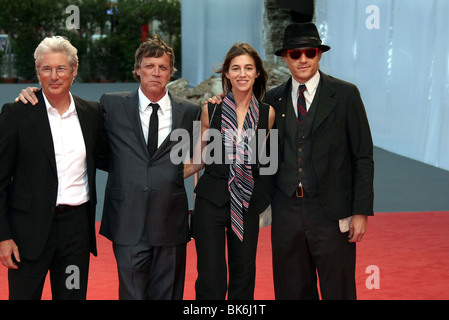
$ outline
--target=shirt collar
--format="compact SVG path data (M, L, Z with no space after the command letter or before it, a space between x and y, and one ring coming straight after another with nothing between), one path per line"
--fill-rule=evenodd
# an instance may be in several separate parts
M74 100L72 95L69 91L70 103L68 110L61 116L63 116L68 115L72 113L76 114L76 110ZM50 109L50 108L56 110L50 103L47 98L44 92L42 91L43 96L47 111L48 114Z
M158 103L163 115L170 107L170 101L167 88L165 88L165 95L158 101L152 101L148 99L142 91L140 87L139 87L138 91L139 99L139 108L141 111L145 111L149 104L152 103Z
M309 94L311 94L316 91L318 85L320 80L320 73L318 70L315 75L305 83L303 84L306 85L306 90L307 90ZM292 76L292 89L295 94L297 94L300 83Z

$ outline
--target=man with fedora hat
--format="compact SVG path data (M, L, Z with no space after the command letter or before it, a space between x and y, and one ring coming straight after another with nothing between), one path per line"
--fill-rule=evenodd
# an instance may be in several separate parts
M326 299L356 299L355 272L356 242L361 241L366 230L367 216L373 215L373 180L374 170L372 138L364 106L359 91L355 85L332 77L319 70L319 63L323 52L329 51L330 47L322 43L316 26L312 23L293 23L285 29L283 47L274 53L278 56L282 56L289 68L292 76L287 82L269 91L265 101L276 109L276 124L279 136L279 169L275 178L276 190L272 203L272 240L275 299L318 299L317 274L319 279L321 298Z

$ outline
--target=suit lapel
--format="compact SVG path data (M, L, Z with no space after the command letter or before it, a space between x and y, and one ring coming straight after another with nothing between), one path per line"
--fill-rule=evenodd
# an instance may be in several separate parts
M176 129L180 128L182 123L182 102L178 97L174 96L170 93L168 93L169 95L170 100L172 108L172 123L171 130L169 134L161 144L156 151L153 157L154 158L161 152L162 152L167 145L171 142L170 138L171 132Z
M317 106L311 133L313 133L329 115L335 107L336 102L335 97L337 91L328 75L320 71L320 87L314 102ZM279 131L280 138L282 139L286 128L299 128L293 108L291 98L292 82L291 77L285 84L283 89L279 91L279 94L274 99L276 100L272 103L277 103L278 108L276 108L276 124Z
M174 96L170 93L169 94L169 95L172 107L172 131L176 129L181 127L182 119L182 102L178 97Z
M142 131L141 121L139 111L139 102L138 91L133 91L127 98L125 106L124 104L125 111L134 129L140 143L143 148L148 156L149 156L143 132ZM182 101L178 98L169 93L169 97L171 102L172 108L172 125L171 132L176 129L181 127L182 121ZM153 156L152 161L156 158L170 142L170 133L166 138L161 144L158 148Z
M284 88L280 90L279 95L275 98L275 102L278 107L276 110L276 125L279 131L279 137L282 142L284 135L286 128L294 128L299 129L299 124L297 118L294 112L291 95L292 85L292 81L290 77L289 80L285 83Z
M86 151L86 155L89 156L89 153L91 149L92 151L92 147L93 137L92 139L93 130L91 130L92 126L92 117L91 117L88 109L85 104L80 101L77 97L73 96L75 102L75 106L80 124L84 140Z
M84 141L86 152L87 174L88 174L89 190L90 195L92 202L93 200L96 204L94 179L93 178L95 175L95 160L93 160L95 156L95 150L96 128L94 121L98 117L94 117L92 110L83 100L77 97L72 95L75 103L75 107L79 121Z
M47 110L43 96L42 91L38 91L36 95L38 99L38 102L36 106L32 107L31 111L28 116L35 132L36 136L40 142L47 156L54 171L55 175L57 174L56 165L54 146L53 141Z
M335 107L335 95L337 91L333 85L331 79L327 75L320 71L320 77L321 75L319 92L316 92L319 94L317 103L317 107L314 121L312 129L312 134L316 130L332 111Z
M149 156L142 128L139 110L139 100L138 91L136 90L126 97L125 102L123 106L128 117L131 123L135 133L140 145L146 152L148 156Z

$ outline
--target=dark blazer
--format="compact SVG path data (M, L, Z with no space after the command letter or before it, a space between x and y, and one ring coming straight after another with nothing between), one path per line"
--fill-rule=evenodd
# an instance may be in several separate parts
M314 118L310 131L299 137L299 139L310 139L311 145L311 157L318 184L319 199L326 214L333 219L341 219L354 214L373 215L373 181L374 171L372 138L364 106L358 90L355 85L332 77L320 72L321 76L314 102L316 106ZM266 96L266 101L276 109L276 125L279 132L279 167L277 177L277 187L289 196L293 195L299 182L298 171L301 165L298 159L298 148L297 131L299 127L292 104L291 93L292 79L269 91Z
M56 204L58 181L53 141L45 103L41 90L35 94L39 101L37 105L25 104L19 102L12 104L5 104L2 109L0 121L0 240L13 239L18 246L21 257L31 260L37 260L41 254L47 239L54 216L52 209ZM96 157L101 135L102 123L101 110L97 102L92 102L73 96L86 148L87 169L91 208L90 212L91 252L96 256L95 225L96 187L95 181L96 175Z
M149 244L153 246L170 246L184 244L190 240L188 229L188 201L183 178L183 163L173 164L170 158L170 151L179 141L170 141L170 134L150 159L143 133L139 113L139 105L138 90L133 92L106 94L101 97L100 102L103 112L104 125L109 145L109 173L106 188L102 220L100 233L116 244L129 245L136 245L142 236L145 225ZM172 106L172 131L176 129L186 129L192 138L193 122L200 119L201 108L191 102L169 94Z

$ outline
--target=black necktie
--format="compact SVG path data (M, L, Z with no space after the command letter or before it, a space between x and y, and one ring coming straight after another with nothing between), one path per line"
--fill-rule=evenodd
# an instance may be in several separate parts
M157 112L160 106L157 104L149 103L152 108L152 113L150 117L149 126L148 137L148 141L147 145L149 153L151 157L153 156L157 148L158 144L158 117Z
M306 86L304 85L300 85L298 91L299 91L297 103L298 115L298 120L301 125L307 113L306 103L304 95L304 91L306 90Z

